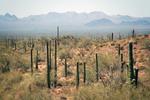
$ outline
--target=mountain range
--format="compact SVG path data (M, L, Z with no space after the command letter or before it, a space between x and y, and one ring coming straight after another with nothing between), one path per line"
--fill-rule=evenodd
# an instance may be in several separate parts
M150 17L135 17L124 15L109 15L102 12L81 13L73 12L68 12L60 13L54 12L50 12L46 14L36 15L32 15L27 17L19 18L17 16L7 13L4 15L0 15L0 32L39 32L37 33L44 32L55 32L57 26L61 26L60 27L63 32L92 32L92 30L95 30L95 32L98 32L104 29L110 28L109 29L109 31L112 31L120 29L119 27L124 30L126 29L139 28L143 28L147 30L150 30L149 25L150 27Z

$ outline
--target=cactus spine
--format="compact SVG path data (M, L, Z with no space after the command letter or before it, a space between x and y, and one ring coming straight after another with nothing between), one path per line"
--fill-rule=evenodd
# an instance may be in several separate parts
M86 63L84 61L84 78L83 82L86 83Z
M130 41L129 46L129 61L130 73L130 80L132 83L133 78L134 80L134 76L133 63L133 45Z
M66 78L68 73L67 68L67 58L65 58L65 76Z
M98 70L98 54L96 52L96 80L98 81L99 80L98 75L99 71Z
M79 62L77 62L77 66L76 73L76 89L77 87L78 89L80 80L79 75Z
M46 45L47 43L47 80L48 88L51 88L50 77L50 69L49 56L49 43L47 41Z
M57 40L55 38L55 67L54 80L54 87L56 87L57 83Z

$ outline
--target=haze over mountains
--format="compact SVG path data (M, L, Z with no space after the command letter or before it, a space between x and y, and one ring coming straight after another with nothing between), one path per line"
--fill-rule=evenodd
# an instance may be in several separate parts
M150 17L134 17L123 15L108 15L102 12L81 13L74 12L56 13L58 12L51 12L47 14L36 15L32 15L27 17L21 18L19 18L14 15L7 13L4 15L0 15L0 33L6 32L7 33L32 33L52 33L56 32L56 27L59 26L60 26L61 32L64 33L70 33L68 32L77 33L87 33L94 32L96 33L101 32L99 33L108 32L113 32L111 31L120 32L130 32L133 28L137 30L139 31L137 32L150 32Z

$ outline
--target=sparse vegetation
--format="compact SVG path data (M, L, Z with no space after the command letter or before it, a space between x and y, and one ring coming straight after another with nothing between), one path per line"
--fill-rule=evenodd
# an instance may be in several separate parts
M111 100L118 100L122 99L127 100L142 100L140 99L148 100L150 96L150 84L150 78L148 77L150 74L149 65L150 67L150 58L142 53L145 52L149 53L149 37L145 37L143 41L139 35L133 38L115 40L114 36L108 40L107 39L93 38L67 36L59 37L59 46L54 38L46 38L20 39L15 40L13 39L8 43L5 39L1 41L0 46L0 100L51 100L58 100L67 98L67 100ZM139 79L137 89L132 83L131 85L129 79L129 75L134 73L129 73L128 68L128 64L133 67L135 64L139 71ZM128 52L128 44L131 40L133 44L133 52ZM146 57L146 60L137 60L139 53L144 55L140 58ZM136 62L133 62L132 57L130 57L132 61L128 61L128 53L133 57ZM51 47L48 43L46 47L46 41L48 41L51 40ZM136 79L135 78L135 72L133 77L132 74L132 80ZM31 50L33 50L32 55L32 62L31 60ZM143 50L143 52L137 52L137 50ZM78 67L76 66L78 61ZM118 44L120 45L118 49ZM45 48L49 46L49 48ZM31 73L33 69L33 73Z

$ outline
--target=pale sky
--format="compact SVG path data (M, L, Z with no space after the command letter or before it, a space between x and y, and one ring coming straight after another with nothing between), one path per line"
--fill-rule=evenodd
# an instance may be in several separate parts
M23 17L31 15L45 14L49 12L65 12L69 11L84 12L101 11L107 13L105 14L115 15L119 14L124 15L136 16L143 17L143 16L147 17L149 16L150 18L150 0L0 0L0 15L7 13L15 14L15 15L19 17Z

